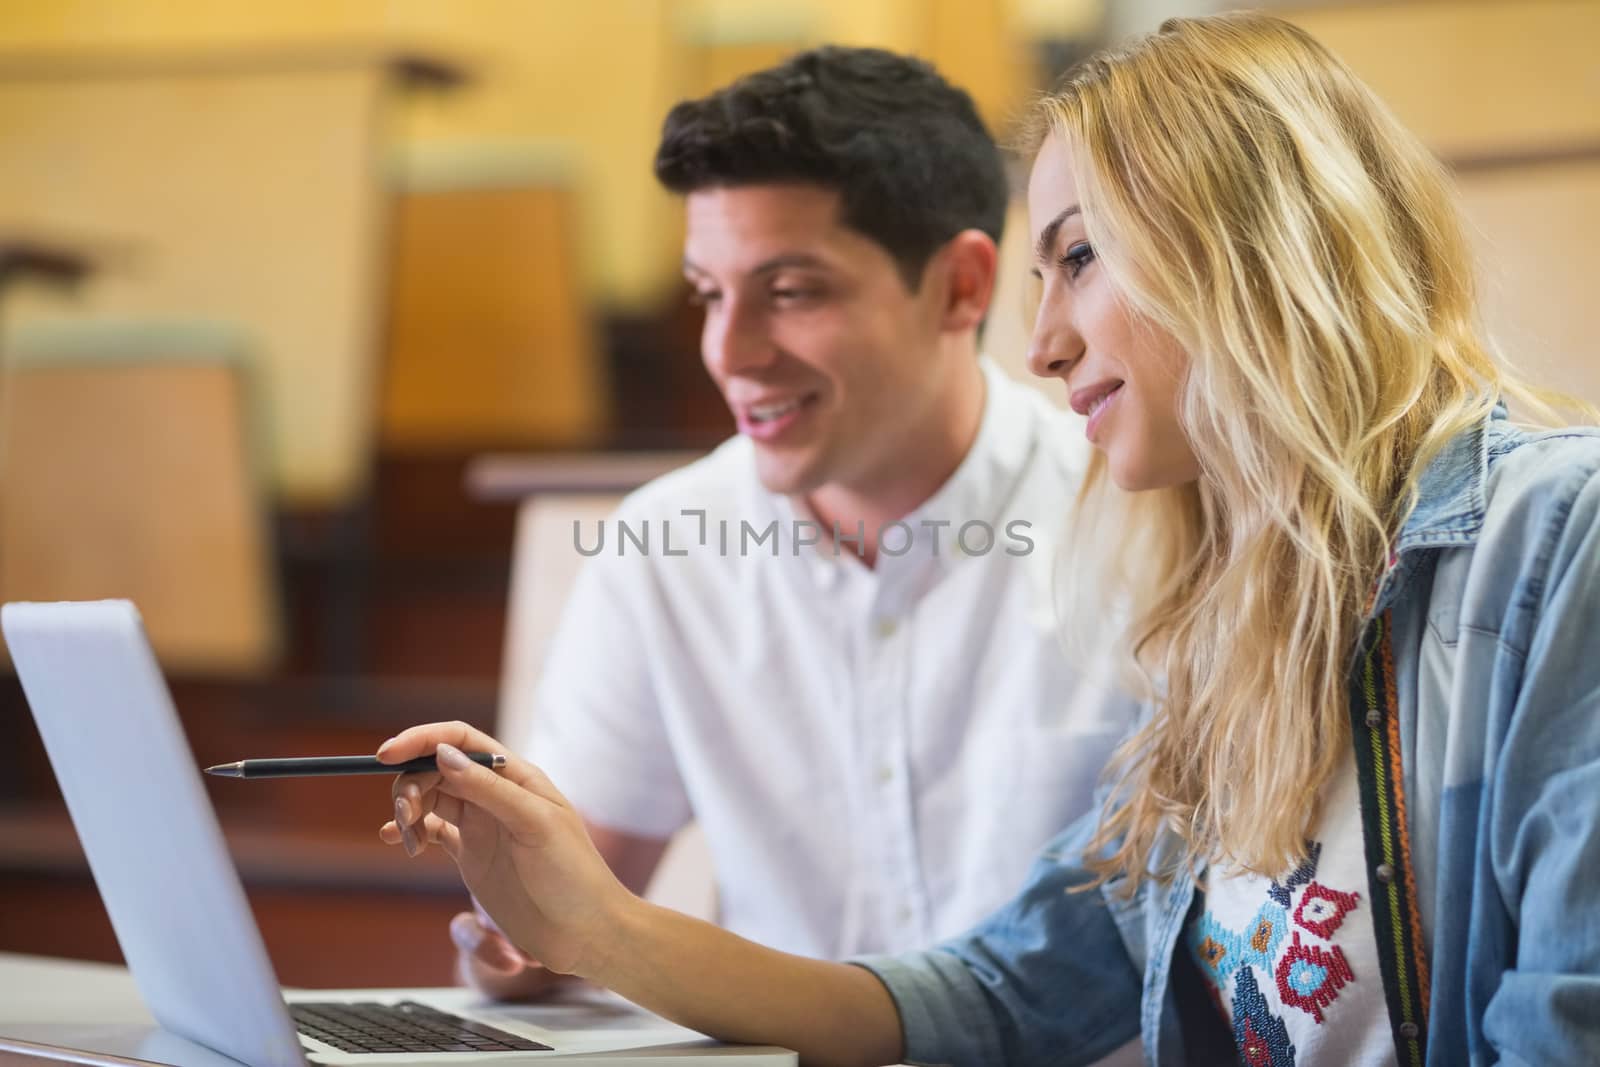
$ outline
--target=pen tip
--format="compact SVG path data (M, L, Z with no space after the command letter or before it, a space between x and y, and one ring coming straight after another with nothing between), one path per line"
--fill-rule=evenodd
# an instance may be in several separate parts
M208 767L204 769L206 774L229 777L240 777L242 773L242 763L236 763L221 764Z

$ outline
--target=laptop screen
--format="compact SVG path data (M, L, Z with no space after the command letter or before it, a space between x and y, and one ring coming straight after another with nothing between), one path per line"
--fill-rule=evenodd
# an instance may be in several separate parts
M134 606L125 600L87 603L7 604L0 611L0 622L28 702L127 963L153 1016L165 1028L256 1067L304 1065L305 1057L166 686Z

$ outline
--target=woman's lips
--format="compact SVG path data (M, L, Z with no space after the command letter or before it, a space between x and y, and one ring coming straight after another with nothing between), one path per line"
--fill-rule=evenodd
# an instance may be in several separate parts
M1093 443L1096 431L1106 414L1115 404L1120 395L1123 384L1119 382L1110 390L1102 393L1089 404L1087 413L1088 419L1085 429L1086 436Z

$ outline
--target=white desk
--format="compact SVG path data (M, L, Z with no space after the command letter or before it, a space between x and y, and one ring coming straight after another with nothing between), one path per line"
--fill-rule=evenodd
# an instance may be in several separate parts
M175 1067L239 1067L238 1062L158 1028L144 1006L129 972L122 966L0 952L0 1062L12 1063L23 1057L88 1064L163 1064ZM710 1043L700 1046L677 1045L631 1051L626 1059L675 1065L710 1061L721 1067L778 1067L796 1064L795 1055L778 1049L725 1046ZM615 1062L616 1054L562 1058L554 1062ZM529 1013L571 1011L570 1004L518 1008ZM521 1063L520 1059L505 1056L496 1062ZM528 1062L549 1062L533 1056Z

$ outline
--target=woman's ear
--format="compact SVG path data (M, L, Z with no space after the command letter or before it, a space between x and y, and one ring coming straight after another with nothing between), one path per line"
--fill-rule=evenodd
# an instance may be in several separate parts
M959 233L946 244L940 254L945 261L941 328L950 332L975 330L982 321L992 299L998 268L998 252L994 240L980 230L968 229Z

